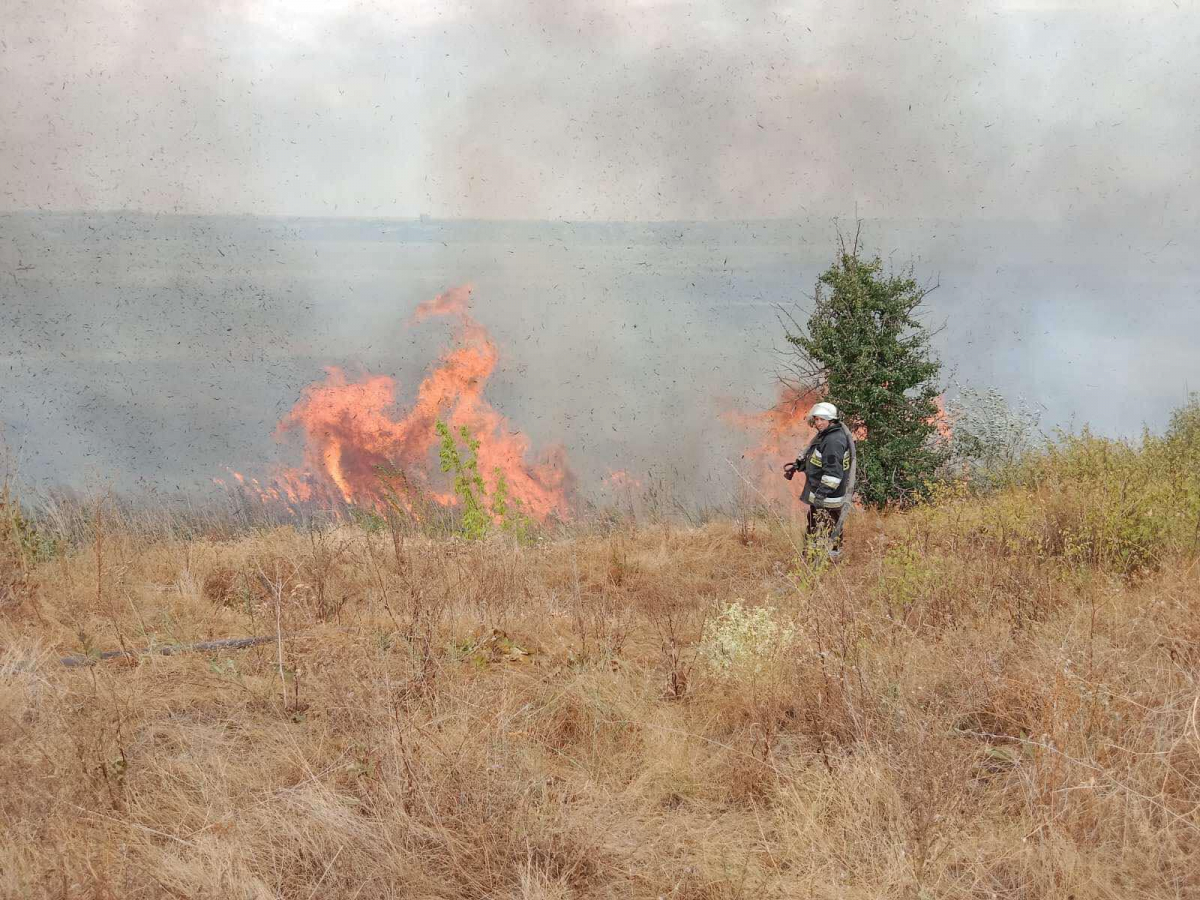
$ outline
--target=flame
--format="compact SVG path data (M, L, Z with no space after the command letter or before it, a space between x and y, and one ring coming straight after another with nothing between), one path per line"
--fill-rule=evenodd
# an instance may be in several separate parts
M388 491L379 471L399 471L407 484L416 486L426 499L447 506L458 500L452 493L438 492L436 421L445 420L457 438L463 426L478 443L478 468L490 493L502 473L510 496L521 501L523 512L539 521L571 516L567 497L572 480L562 447L549 448L536 462L529 462L530 441L485 399L482 392L501 359L490 333L467 312L472 288L463 285L421 304L411 318L412 323L435 317L452 317L456 324L455 340L419 385L414 405L406 411L398 411L396 380L384 375L366 375L355 380L338 367L329 366L324 381L310 384L276 429L277 438L298 432L304 439L304 465L279 472L268 489L255 485L257 494L293 503L341 501L363 505L381 505Z
M411 319L415 323L436 316L456 315L463 319L468 317L468 306L472 289L471 285L463 285L448 291L418 305Z
M803 484L801 475L789 482L783 478L783 465L798 458L816 432L805 420L808 410L822 398L819 392L782 384L777 403L767 410L756 413L730 411L725 414L725 420L747 433L753 443L741 454L749 469L748 474L756 499L782 505L796 513L802 508L798 495Z
M610 470L605 479L605 483L609 490L615 492L626 492L641 491L643 487L643 481L624 470Z
M938 395L934 400L937 408L937 412L929 421L936 429L938 434L943 440L948 441L952 439L953 435L953 422L945 404L944 395Z

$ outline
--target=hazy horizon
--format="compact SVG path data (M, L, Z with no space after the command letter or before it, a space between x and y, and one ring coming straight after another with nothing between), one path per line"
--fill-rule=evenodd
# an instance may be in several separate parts
M344 367L353 375L385 374L396 379L403 403L449 342L452 330L437 323L406 325L416 305L463 282L475 285L474 315L492 332L502 357L486 395L538 449L562 443L587 492L610 470L670 472L683 491L703 500L730 494L731 470L748 441L721 418L729 410L759 411L774 402L778 305L803 304L835 246L833 223L503 223L362 219L50 214L0 215L9 237L0 250L0 266L8 271L0 351L8 388L0 400L0 424L19 471L33 482L201 490L233 469L260 476L301 458L296 440L275 441L274 427L329 364ZM1191 262L1168 248L1156 267L1128 272L1110 248L1063 243L1052 251L1061 262L1048 265L1043 233L997 225L950 229L868 222L862 225L867 252L892 248L892 265L912 263L918 279L941 282L927 299L929 325L946 324L934 343L946 366L947 387L993 388L1042 408L1042 429L1090 425L1102 433L1134 438L1144 425L1158 430L1186 396L1192 354L1142 356L1141 348L1200 326L1200 312L1185 290L1173 302L1162 286L1181 281ZM1168 316L1147 323L1124 301L1129 291L1153 275ZM1124 410L1144 391L1134 415Z

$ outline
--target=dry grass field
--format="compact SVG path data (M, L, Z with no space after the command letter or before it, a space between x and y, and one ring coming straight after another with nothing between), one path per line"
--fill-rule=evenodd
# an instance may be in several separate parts
M544 530L532 544L497 535L480 542L358 525L172 537L99 515L84 538L54 554L31 554L11 527L0 589L0 895L16 898L873 898L1200 898L1200 568L1183 542L1131 556L1119 529L1109 543L1085 510L1104 506L1083 475L1050 491L1019 485L982 498L951 492L917 511L855 516L844 563L823 567L804 551L799 527L764 515L695 525L630 518ZM270 639L250 649L123 657L68 668L59 657L255 635Z

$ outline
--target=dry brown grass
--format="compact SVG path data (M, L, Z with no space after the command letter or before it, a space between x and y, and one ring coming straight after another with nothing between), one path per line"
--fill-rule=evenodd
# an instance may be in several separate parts
M234 540L156 541L102 526L89 547L6 580L0 621L0 892L4 897L107 898L571 898L1132 898L1200 896L1199 572L1183 561L1136 581L919 535L900 516L855 519L844 565L793 579L795 533L771 522L649 527L568 533L534 547L375 535L348 526L313 535L284 528ZM771 605L796 628L798 643L755 679L721 678L696 660L695 644L714 605L739 598ZM281 642L232 653L145 656L65 669L59 655L277 632Z

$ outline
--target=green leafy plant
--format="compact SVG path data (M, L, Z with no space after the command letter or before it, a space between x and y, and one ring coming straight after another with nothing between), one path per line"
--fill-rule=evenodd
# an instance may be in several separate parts
M525 513L520 498L513 496L506 477L498 466L493 471L495 481L490 496L478 465L478 452L480 442L472 437L465 425L458 429L458 438L462 443L461 450L454 434L446 423L438 421L435 429L440 438L439 457L441 472L453 474L453 488L461 509L459 533L469 540L481 540L497 525L505 532L522 541L532 539L533 522Z
M499 467L494 469L495 483L491 498L491 511L495 520L499 522L503 531L512 535L521 542L528 542L533 536L533 521L524 513L522 501L517 497L511 495L507 479Z
M25 513L16 498L10 493L7 483L1 483L0 488L0 608L19 602L28 594L28 581L33 568L38 564L56 555L60 549L59 542L37 527L36 523Z
M486 536L492 523L486 507L486 487L478 469L477 452L481 442L472 438L466 426L459 427L459 435L465 447L460 450L448 425L440 419L436 424L436 432L440 438L439 457L441 472L453 474L453 489L461 504L460 533L469 540L479 540Z
M812 310L804 327L789 315L790 327L785 326L785 336L793 351L784 378L802 389L815 390L836 404L847 426L866 435L859 443L856 495L871 506L910 502L925 495L929 481L946 456L937 433L940 364L931 348L931 334L917 319L927 289L917 283L911 270L895 274L884 273L882 260L861 257L857 233L850 244L840 233L837 260L818 278Z
M7 553L16 558L24 565L33 565L53 558L61 550L59 541L42 530L26 512L6 483L0 486L0 553Z
M825 573L834 565L826 542L819 540L805 540L799 544L788 573L796 589L803 594L816 589Z
M387 521L384 515L373 509L365 507L353 506L348 510L353 523L369 534L377 534L383 532L387 525Z

